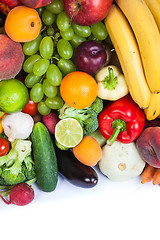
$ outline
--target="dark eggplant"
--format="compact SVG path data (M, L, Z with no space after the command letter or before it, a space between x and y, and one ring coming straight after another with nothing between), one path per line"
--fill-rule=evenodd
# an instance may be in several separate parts
M86 188L91 188L95 186L97 184L98 180L98 176L94 169L91 167L85 165L78 161L71 150L70 149L66 150L62 150L55 146L55 150L57 159L58 169L59 173L65 178L72 184L79 187Z

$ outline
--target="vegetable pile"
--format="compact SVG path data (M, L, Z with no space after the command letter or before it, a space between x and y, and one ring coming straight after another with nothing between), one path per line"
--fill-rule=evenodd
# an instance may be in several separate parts
M94 188L98 182L98 171L111 181L124 181L141 176L141 184L153 182L153 185L160 185L160 109L159 100L160 84L152 79L155 85L150 83L149 75L146 80L143 68L146 60L141 57L147 49L138 50L141 46L136 40L131 30L138 32L138 40L142 41L137 23L132 18L132 12L126 17L125 10L135 4L137 7L140 1L136 0L129 5L128 1L118 0L113 2L104 18L92 24L77 24L76 16L69 16L65 6L65 0L53 0L42 6L28 6L19 2L17 6L8 7L2 16L0 36L0 165L0 197L7 204L15 204L21 206L27 205L33 201L35 196L33 184L34 182L42 192L52 192L56 189L59 175L77 187L86 188ZM12 53L11 65L7 62L4 68L3 62L5 62L3 48L7 49L6 42L13 44L18 48L16 61ZM146 7L152 19L154 31L160 31L154 15L143 0L142 15L148 16L145 12ZM158 54L155 54L148 60L152 68L154 62L152 57L159 58ZM11 70L18 60L21 69ZM118 35L119 28L122 32L120 41ZM130 26L127 19L135 24ZM28 25L34 29L28 31ZM160 69L156 68L157 77ZM148 40L151 34L147 31ZM119 25L114 26L116 20ZM13 29L12 22L16 22ZM145 23L142 27L146 31ZM157 41L160 46L160 38ZM9 58L11 53L8 50ZM31 23L29 18L33 18ZM5 200L8 195L9 200Z

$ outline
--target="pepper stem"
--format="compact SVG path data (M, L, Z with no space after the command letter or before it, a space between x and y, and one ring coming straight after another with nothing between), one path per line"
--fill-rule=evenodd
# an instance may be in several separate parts
M119 133L125 130L126 128L126 124L123 120L119 119L115 119L112 123L112 127L114 130L113 134L112 135L107 141L107 145L111 146L117 137Z
M109 67L108 69L109 75L105 77L103 81L102 82L105 89L111 90L115 89L118 83L117 78L114 74L113 68Z

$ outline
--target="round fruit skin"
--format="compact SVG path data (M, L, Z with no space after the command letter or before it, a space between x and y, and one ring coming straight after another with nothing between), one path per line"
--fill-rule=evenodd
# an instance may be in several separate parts
M68 74L63 78L60 87L60 91L62 99L70 106L77 109L82 109L89 106L89 105L93 103L97 96L97 84L95 80L92 76L87 73L80 71L76 71Z
M20 0L22 4L24 4L26 6L33 8L37 8L45 6L51 3L52 2L54 1L52 0Z
M30 8L22 5L23 6L18 6L10 10L6 18L4 28L5 26L5 31L6 33L13 41L18 42L27 42L35 39L39 35L41 27L41 22L42 24L40 17L38 13L34 8Z
M4 80L0 81L0 111L7 113L12 113L21 111L26 105L29 99L29 95L28 90L24 84L20 81L16 79L7 79L9 80Z
M74 61L76 66L78 70L86 72L89 74L93 75L94 74L101 68L105 65L107 57L106 52L102 45L98 42L93 40L89 40L80 44L75 51Z
M8 79L13 78L19 73L22 67L24 59L24 56L21 44L10 39L7 35L3 34L0 34L0 80Z
M63 5L64 9L72 20L74 22L79 25L84 26L88 26L96 23L101 21L105 18L109 11L112 4L113 0L63 0Z

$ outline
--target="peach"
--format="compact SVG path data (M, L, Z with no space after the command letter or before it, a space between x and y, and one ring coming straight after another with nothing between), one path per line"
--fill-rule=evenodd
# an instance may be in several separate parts
M37 8L45 6L51 3L52 2L54 1L52 0L31 0L33 1L29 0L20 0L22 4L28 7L35 8Z
M138 138L136 142L136 146L139 153L142 159L150 165L157 168L160 168L160 127L156 126L158 127L149 127L144 130Z
M21 44L10 39L7 35L3 34L0 34L0 80L3 80L13 78L19 73L22 68L23 63L24 59L24 56Z

